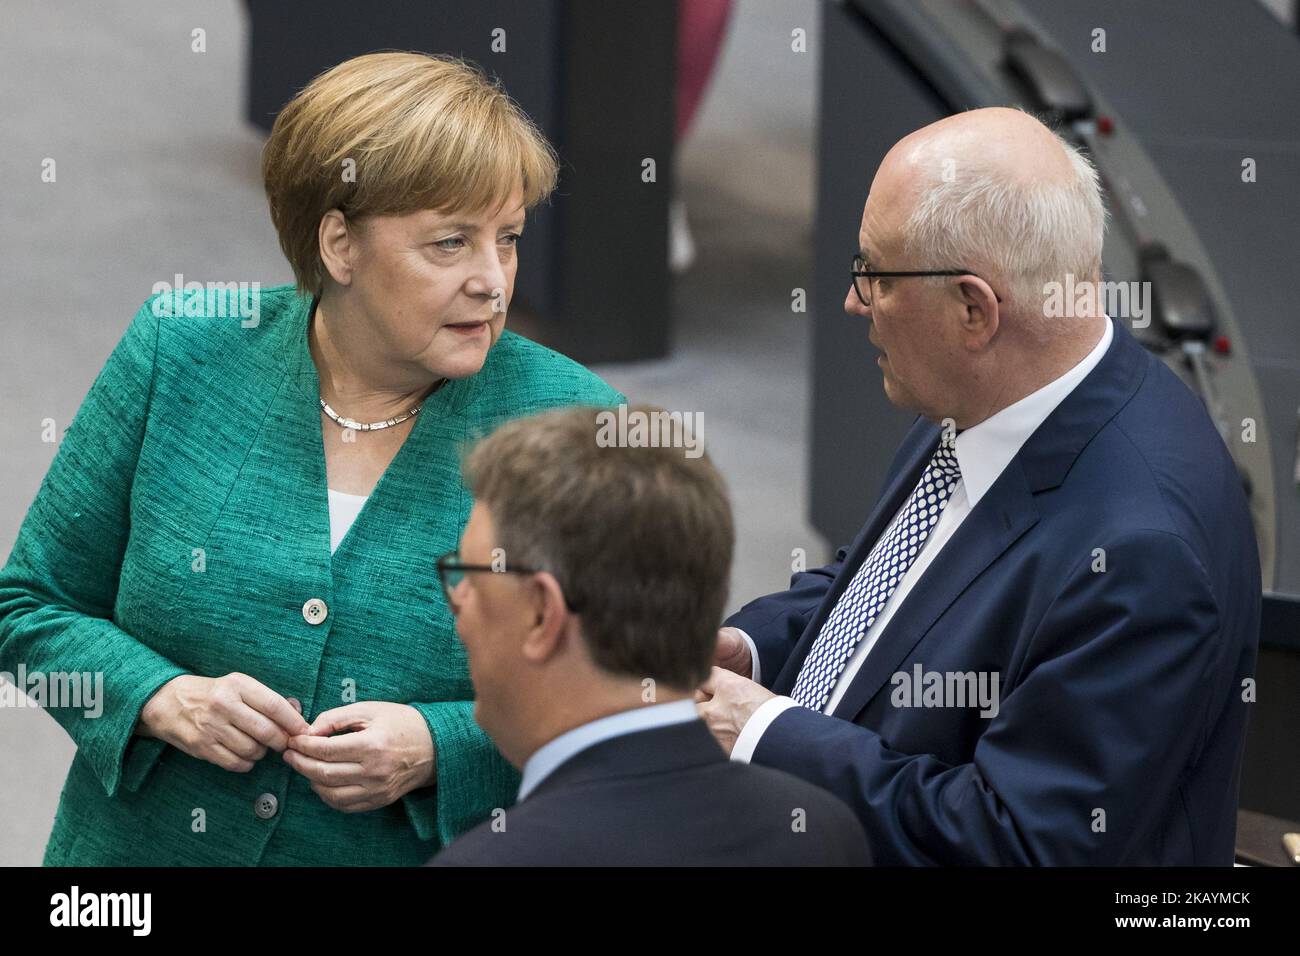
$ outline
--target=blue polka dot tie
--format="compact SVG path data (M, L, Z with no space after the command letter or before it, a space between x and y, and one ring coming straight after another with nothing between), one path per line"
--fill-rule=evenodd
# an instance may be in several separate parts
M932 532L961 475L955 453L955 434L946 433L906 504L880 538L832 610L802 666L791 696L800 705L821 711L855 649L881 612Z

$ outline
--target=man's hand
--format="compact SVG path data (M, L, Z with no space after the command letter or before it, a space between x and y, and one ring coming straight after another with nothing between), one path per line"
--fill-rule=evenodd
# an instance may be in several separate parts
M306 734L291 737L283 759L310 780L313 789L327 805L345 812L363 812L392 804L410 791L436 782L436 753L425 718L411 705L366 700L320 713Z
M730 754L741 731L752 715L762 704L776 695L751 680L715 666L709 677L697 692L697 711L724 750Z
M733 627L723 627L718 632L714 663L718 667L734 673L745 678L750 678L753 673L753 664L748 644L742 636L740 631Z

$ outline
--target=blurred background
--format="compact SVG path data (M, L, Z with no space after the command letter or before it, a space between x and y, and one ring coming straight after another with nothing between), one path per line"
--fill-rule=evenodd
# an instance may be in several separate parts
M1152 282L1154 306L1143 340L1205 399L1240 467L1255 513L1267 598L1257 704L1242 781L1243 835L1300 818L1300 601L1300 322L1290 282L1300 211L1300 47L1294 0L1024 0L666 0L630 5L577 0L376 3L159 0L7 1L0 43L4 252L0 262L0 564L58 447L41 439L44 420L66 427L97 372L156 281L293 281L267 213L259 172L260 147L279 107L317 73L351 56L385 48L463 54L496 75L555 143L564 165L560 189L524 238L511 327L583 362L633 399L702 415L707 449L728 479L739 529L730 607L785 586L795 562L816 566L857 532L910 417L885 402L864 327L842 310L859 216L878 160L899 137L957 109L1015 103L1039 113L1095 155L1114 220L1107 244L1106 278ZM0 865L38 865L73 750L69 737L40 710L0 708ZM1259 422L1258 441L1237 440L1242 418ZM43 162L56 160L56 181L42 182Z

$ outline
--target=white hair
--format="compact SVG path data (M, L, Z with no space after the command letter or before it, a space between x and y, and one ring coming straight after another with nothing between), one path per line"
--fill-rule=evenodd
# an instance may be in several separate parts
M941 147L923 148L920 165L928 174L915 205L901 229L905 251L926 269L970 269L986 280L1003 299L1004 308L1031 318L1043 315L1044 285L1049 282L1066 282L1070 273L1077 284L1099 278L1106 218L1097 170L1083 152L1053 132L1068 160L1073 174L1063 181L1014 173L977 155L958 158L940 155Z

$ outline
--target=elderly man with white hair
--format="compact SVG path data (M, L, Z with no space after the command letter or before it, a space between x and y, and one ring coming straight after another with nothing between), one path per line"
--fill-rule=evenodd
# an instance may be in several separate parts
M1256 658L1261 591L1257 548L1245 497L1231 457L1198 399L1117 321L1094 309L1060 318L1046 304L1053 288L1099 282L1105 217L1097 176L1087 158L1030 115L1014 109L983 109L955 115L909 135L892 148L877 171L863 214L845 311L865 319L889 400L918 413L861 533L825 567L795 574L788 590L752 601L726 621L697 707L732 758L777 767L825 787L856 809L881 864L994 864L1231 865L1246 714Z

